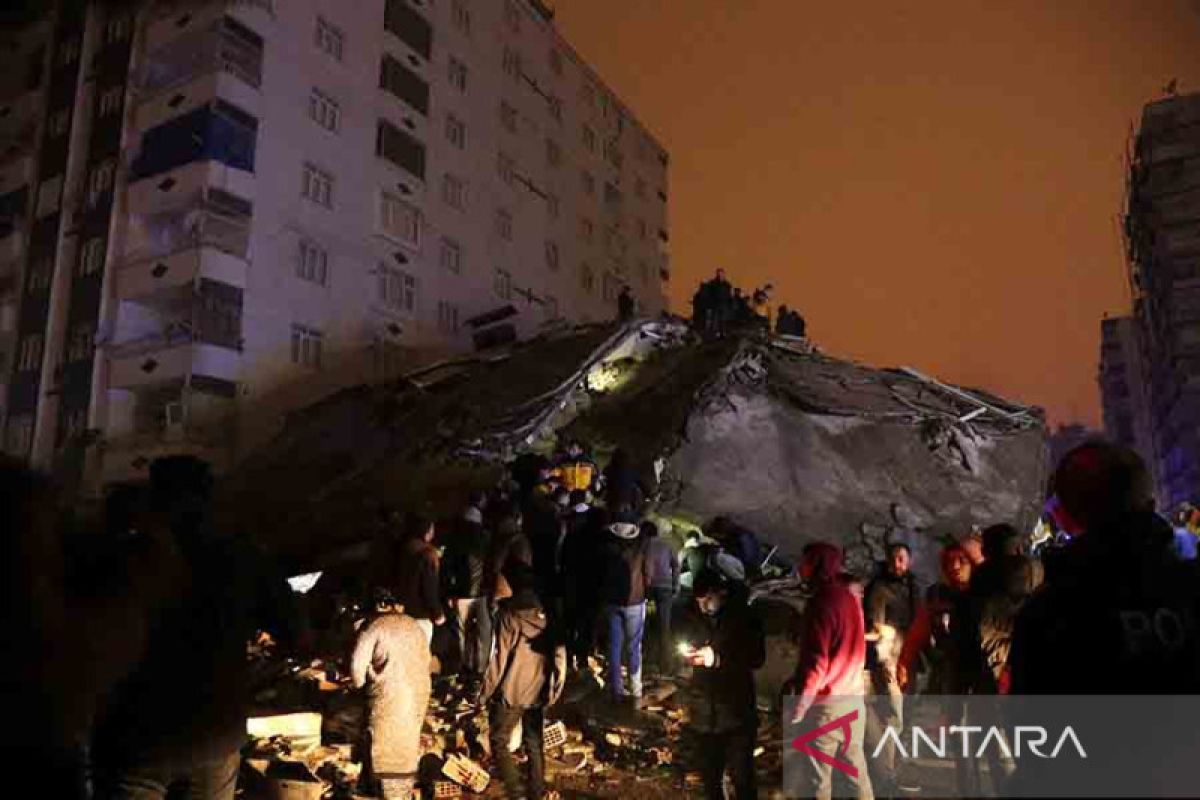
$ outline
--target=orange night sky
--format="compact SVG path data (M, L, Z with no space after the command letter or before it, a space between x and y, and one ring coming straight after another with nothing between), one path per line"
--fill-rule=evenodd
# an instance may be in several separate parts
M984 387L1048 409L1052 421L1100 422L1095 379L1100 319L1105 312L1124 313L1129 303L1117 224L1123 183L1122 154L1132 121L1173 77L1181 92L1200 91L1200 3L1183 0L925 0L912 4L775 0L558 0L556 17L564 34L671 152L672 304L685 311L696 283L723 264L736 284L775 283L775 299L801 308L815 340L829 352L881 365L910 365L958 383Z

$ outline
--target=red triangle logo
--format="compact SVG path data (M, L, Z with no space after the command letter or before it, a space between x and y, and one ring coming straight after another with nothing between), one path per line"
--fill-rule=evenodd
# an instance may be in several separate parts
M853 778L858 778L858 768L843 759L852 741L851 723L858 719L860 711L854 710L820 727L796 737L791 744L794 749L845 773ZM810 743L829 733L840 729L844 731L843 739L836 752L838 759L811 746Z

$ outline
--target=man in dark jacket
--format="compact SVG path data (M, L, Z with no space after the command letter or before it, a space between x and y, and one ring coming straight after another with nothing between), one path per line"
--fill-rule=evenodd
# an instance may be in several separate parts
M190 796L207 800L233 800L250 697L245 647L259 629L268 631L284 646L300 641L294 606L285 578L245 539L220 534L211 521L212 478L207 464L193 457L179 456L156 460L151 467L150 505L152 513L166 516L186 564L187 576L179 593L152 626L143 661L120 687L94 737L98 762L111 772L111 785L101 787L101 797L164 799L173 788L186 788Z
M434 529L432 522L418 515L408 514L404 524L404 538L397 558L393 588L393 595L397 603L402 606L404 614L415 619L432 642L433 627L442 625L445 621L440 592L440 558L432 544Z
M557 632L542 607L534 590L532 568L518 562L507 570L506 577L514 595L500 603L496 621L496 651L485 676L480 696L481 704L492 702L490 721L491 752L498 765L508 798L541 798L545 790L543 740L544 709L556 702L561 694L566 674L566 654ZM522 793L515 760L509 750L509 742L518 723L522 726L522 737L528 760L528 792Z
M644 485L626 450L619 448L614 451L609 463L603 472L604 496L607 507L614 511L629 509L641 512L647 493Z
M618 320L621 322L627 322L633 319L635 311L635 302L629 286L626 285L622 287L617 299L618 313Z
M646 543L650 587L647 593L654 604L656 621L658 666L662 674L675 674L676 650L672 641L671 626L673 605L680 588L680 569L679 558L671 544L660 536L658 528L653 522L647 521L642 523L642 536Z
M638 518L632 512L620 512L613 517L601 555L600 565L601 583L600 601L604 604L609 636L608 673L609 689L615 701L622 702L630 700L636 705L642 696L642 643L645 625L647 592L650 582L645 543L641 538ZM628 650L628 689L622 676L622 666Z
M570 494L570 507L564 521L565 531L560 557L564 595L564 618L570 663L573 670L586 670L594 642L594 634L599 608L599 571L597 567L607 521L604 509L593 509L587 502L586 492L578 490Z
M526 534L530 541L536 589L543 604L552 614L558 614L559 581L557 568L559 547L563 532L564 521L561 516L561 509L566 506L570 494L565 489L559 488L548 494L535 495L531 500L529 512L524 516Z
M809 746L831 757L837 757L853 765L858 773L855 777L841 770L834 775L829 762L807 755L803 756L800 785L785 787L794 796L830 798L833 778L844 781L836 796L868 799L873 797L863 746L865 726L865 710L862 700L866 652L862 606L842 576L843 551L832 543L816 542L805 546L799 568L801 578L809 584L814 593L805 606L800 627L800 656L792 682L798 701L791 719L793 726L802 725L805 732L817 729L846 715L852 715L846 742L834 732L812 741Z
M446 595L452 603L455 613L459 648L463 656L465 672L472 677L480 677L486 668L491 646L491 620L487 605L486 560L490 545L490 535L483 525L484 492L474 492L446 547L442 570Z
M874 655L870 669L873 699L872 707L882 727L902 728L904 695L899 683L897 666L903 643L920 605L921 589L910 570L911 552L907 545L898 542L890 545L884 571L868 586L865 597L865 614L867 631L873 643ZM882 749L880 757L873 760L872 765L878 769L879 780L876 789L882 794L892 794L896 787L896 764L894 740L889 738Z
M743 587L733 586L719 573L706 571L698 575L693 588L693 603L689 606L683 629L687 639L681 646L681 654L694 671L688 691L690 710L690 732L697 735L699 765L707 800L724 799L723 778L727 766L738 798L753 798L757 796L754 756L758 718L753 672L765 663L765 643L762 625L757 615L748 607Z

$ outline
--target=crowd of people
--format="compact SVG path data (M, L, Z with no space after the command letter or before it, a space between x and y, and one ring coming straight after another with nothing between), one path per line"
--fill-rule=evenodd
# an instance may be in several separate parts
M734 286L728 280L723 269L718 269L713 278L700 284L692 299L692 321L697 330L707 339L724 338L731 330L758 326L764 329L768 328L770 315L768 304L773 286L769 283L750 292Z
M542 716L572 682L599 681L613 703L637 713L648 673L683 682L707 798L723 798L726 772L739 800L757 796L754 753L759 717L754 675L767 657L763 626L747 588L772 560L752 532L723 517L676 549L646 515L654 496L625 453L617 451L602 471L581 442L570 442L555 458L525 455L511 465L510 480L500 488L472 493L452 526L439 526L415 514L382 513L348 672L369 699L370 770L384 799L413 797L433 655L460 678L474 704L489 711L492 759L509 797L548 797L542 754ZM820 728L855 710L848 751L835 736L818 740L803 767L806 795L827 798L834 787L857 797L894 796L904 789L904 767L884 744L870 761L883 726L903 727L907 697L915 691L948 697L1018 694L1195 693L1199 686L1196 564L1178 558L1171 526L1155 514L1144 464L1128 450L1090 443L1067 454L1055 474L1053 491L1075 534L1034 556L1025 553L1027 537L1004 523L964 536L941 550L939 582L923 588L913 575L909 543L893 541L877 576L848 576L839 546L818 540L805 546L796 571L809 596L795 631L800 651L792 678L779 690L797 699L784 720ZM264 631L300 654L312 649L312 634L278 570L243 537L224 535L210 521L212 478L203 462L180 456L154 462L149 484L111 494L100 531L88 530L89 556L66 558L62 545L81 527L47 481L14 462L0 464L8 549L5 701L23 726L6 726L6 749L36 771L50 797L158 798L181 786L200 798L233 798L247 706L246 644ZM961 789L978 793L984 778L974 763L957 763ZM989 764L992 782L1030 780L1011 764ZM526 753L524 777L507 744L519 724ZM1178 619L1168 638L1130 618ZM859 766L856 778L829 766L834 754Z

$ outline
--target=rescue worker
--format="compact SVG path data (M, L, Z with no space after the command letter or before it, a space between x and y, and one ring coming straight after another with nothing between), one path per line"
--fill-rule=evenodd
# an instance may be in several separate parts
M368 731L372 774L379 783L383 800L408 800L412 799L420 753L420 732L424 722L431 690L429 641L419 621L384 603L359 633L351 658L350 675L355 688L366 689L368 698Z
M560 457L551 473L568 492L579 490L592 491L596 479L599 473L596 463L591 457L587 455L582 443L577 440L571 440L564 454Z

